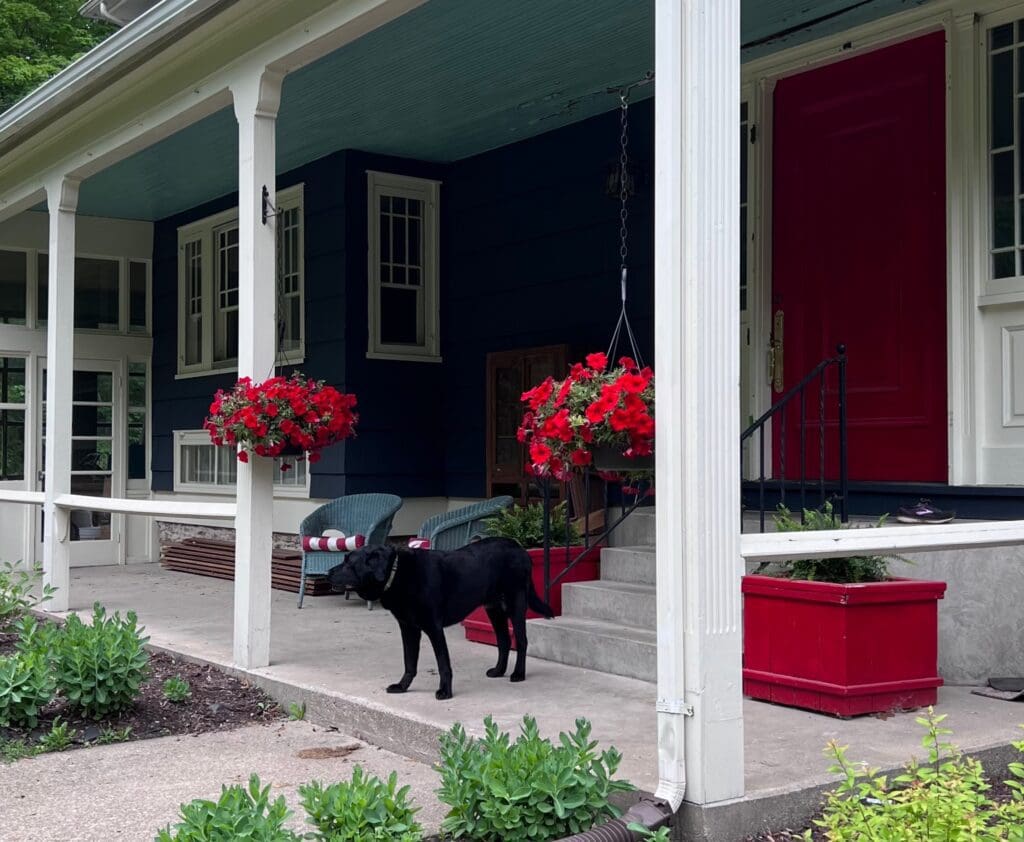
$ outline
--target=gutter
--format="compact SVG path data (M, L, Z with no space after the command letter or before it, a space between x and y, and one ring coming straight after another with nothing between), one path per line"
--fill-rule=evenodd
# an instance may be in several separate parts
M224 8L234 4L238 0L163 0L71 64L5 112L0 117L0 158L20 143L22 136L56 120L109 84L112 79L122 76L164 49L168 44L195 29Z

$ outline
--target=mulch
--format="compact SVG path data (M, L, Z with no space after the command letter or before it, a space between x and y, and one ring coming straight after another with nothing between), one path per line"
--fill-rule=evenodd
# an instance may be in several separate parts
M285 714L269 696L248 682L225 673L211 666L198 665L163 653L150 653L150 677L142 684L140 696L132 708L98 721L79 715L59 697L44 708L38 726L34 729L12 727L0 729L0 741L21 739L33 744L50 729L57 717L68 724L75 733L75 747L90 745L106 730L130 729L129 740L229 730L253 723L266 723L285 718ZM178 676L190 684L191 696L182 702L170 702L164 697L162 688L165 680ZM17 635L0 633L0 656L14 651Z

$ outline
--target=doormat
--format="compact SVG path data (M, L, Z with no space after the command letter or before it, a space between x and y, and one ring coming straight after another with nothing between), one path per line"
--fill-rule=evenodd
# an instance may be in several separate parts
M975 688L971 692L977 695L1009 701L1024 701L1024 678L1013 678L990 678L987 687Z

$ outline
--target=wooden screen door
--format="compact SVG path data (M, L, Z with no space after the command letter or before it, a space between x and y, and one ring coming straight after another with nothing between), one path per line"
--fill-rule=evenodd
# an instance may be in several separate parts
M773 201L773 322L782 349L783 375L773 386L773 401L843 342L848 348L848 422L850 478L856 480L947 481L945 93L945 43L939 32L781 80L774 94ZM835 376L828 383L825 475L837 475ZM798 424L788 417L785 450L790 454L786 476L791 477L800 446ZM817 426L808 440L808 471L815 477L819 468ZM775 468L778 476L781 447L779 423L775 426ZM808 415L818 420L818 390L809 398Z

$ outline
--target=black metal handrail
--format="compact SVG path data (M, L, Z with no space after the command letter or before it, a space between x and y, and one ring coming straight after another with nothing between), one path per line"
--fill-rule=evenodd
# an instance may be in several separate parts
M824 359L787 392L769 409L742 432L740 440L741 454L746 442L759 432L759 462L758 481L760 531L765 532L765 501L766 489L769 484L778 484L781 505L786 503L787 483L786 470L787 416L786 409L795 401L799 401L800 469L797 490L799 494L801 515L807 507L807 397L808 387L818 380L818 439L819 449L817 486L820 506L831 500L842 521L848 521L847 504L848 498L846 345L838 344L835 356ZM835 366L838 373L837 404L837 424L839 467L838 488L831 498L827 496L825 474L826 432L825 404L827 370ZM779 476L768 479L765 474L765 430L768 422L777 420L779 426Z

